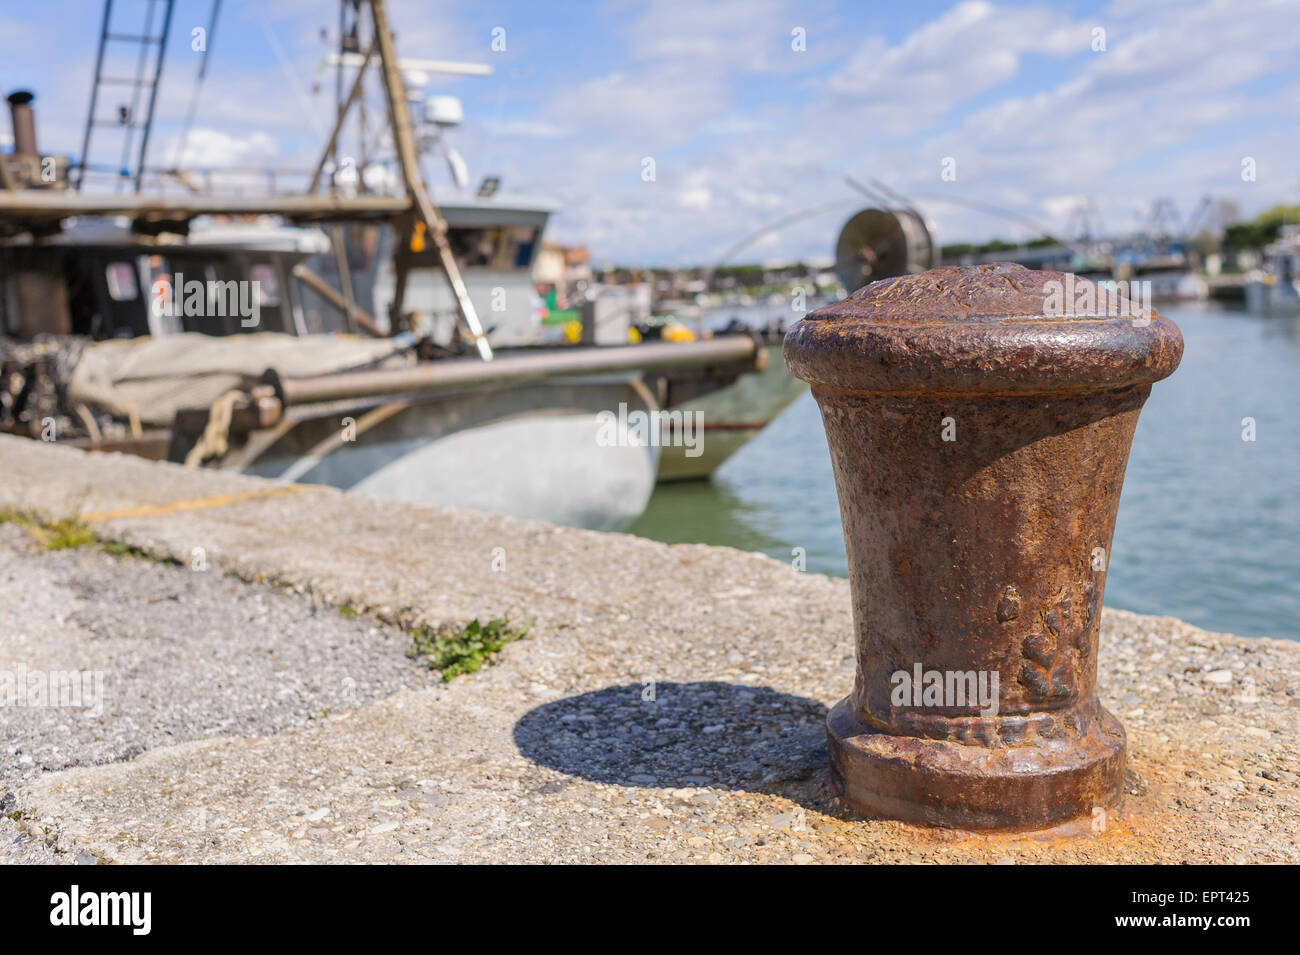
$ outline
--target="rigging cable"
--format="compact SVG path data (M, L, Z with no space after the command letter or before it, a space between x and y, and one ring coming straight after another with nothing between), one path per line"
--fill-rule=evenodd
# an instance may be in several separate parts
M201 89L207 71L212 42L222 0L213 0L202 60L195 81L185 121L172 156L171 171L177 172L196 113Z

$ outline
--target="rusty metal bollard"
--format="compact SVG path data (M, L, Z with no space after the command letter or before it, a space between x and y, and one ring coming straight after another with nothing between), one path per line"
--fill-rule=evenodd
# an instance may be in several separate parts
M792 373L809 382L821 410L838 488L852 595L858 666L853 690L827 717L832 766L847 803L871 815L963 828L1032 828L1048 826L1114 804L1123 783L1126 747L1123 727L1095 696L1098 633L1105 574L1123 477L1137 417L1153 382L1172 374L1182 355L1182 335L1173 323L1076 276L1005 265L937 269L869 285L842 302L814 311L790 328L783 350Z

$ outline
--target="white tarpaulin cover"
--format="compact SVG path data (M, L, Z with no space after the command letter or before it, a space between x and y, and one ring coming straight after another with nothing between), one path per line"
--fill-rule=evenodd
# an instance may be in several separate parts
M97 342L86 345L68 386L68 401L125 418L135 412L143 425L169 427L177 410L184 408L206 408L228 390L251 386L270 368L285 378L311 376L358 368L389 367L413 362L407 341L332 335L300 336L265 332L218 337L194 333Z

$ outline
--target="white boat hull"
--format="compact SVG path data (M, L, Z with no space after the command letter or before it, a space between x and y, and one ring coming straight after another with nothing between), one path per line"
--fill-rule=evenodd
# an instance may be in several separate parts
M371 412L353 409L315 416L294 426L239 469L254 474L350 489L393 499L468 508L596 530L620 530L630 525L643 511L654 488L659 449L637 444L628 433L609 441L609 422L599 419L600 412L617 412L620 404L649 412L643 391L622 378L564 379L490 392L452 395L401 407L378 406ZM355 440L337 440L349 425L355 430Z
M1300 314L1300 289L1296 288L1295 284L1260 278L1252 278L1245 285L1246 306L1249 311L1259 314L1292 315Z

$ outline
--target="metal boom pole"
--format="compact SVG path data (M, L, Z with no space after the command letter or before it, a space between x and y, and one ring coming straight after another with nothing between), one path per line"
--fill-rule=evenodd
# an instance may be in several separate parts
M483 360L490 361L494 355L486 338L447 238L447 226L428 193L421 177L408 108L383 0L369 0L396 148L406 188L417 214L423 221L436 247L449 282L456 297L460 312Z

